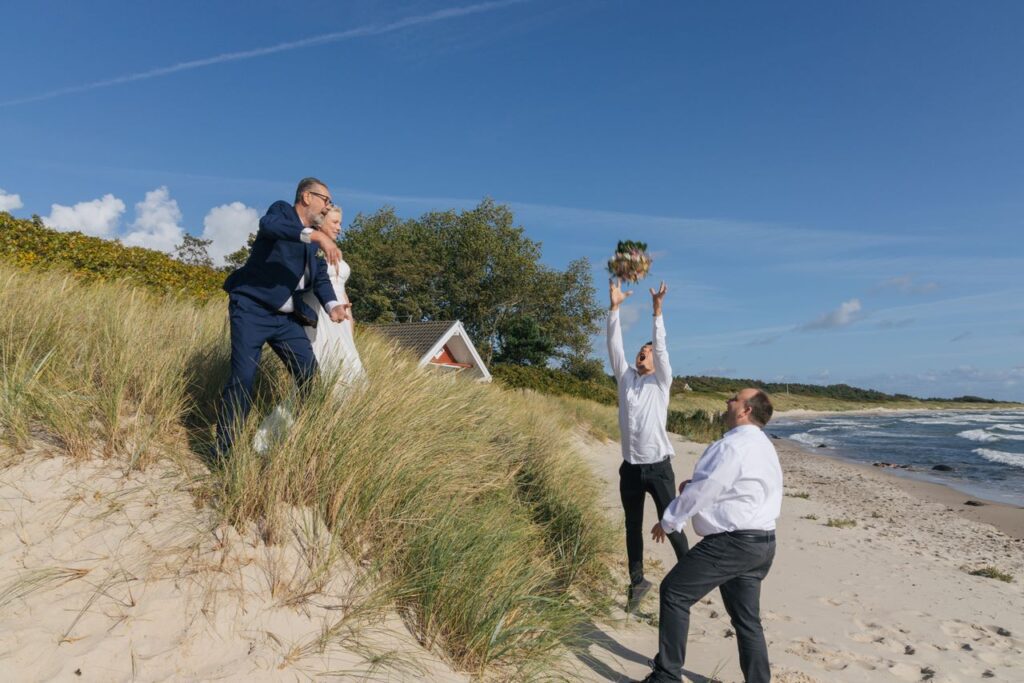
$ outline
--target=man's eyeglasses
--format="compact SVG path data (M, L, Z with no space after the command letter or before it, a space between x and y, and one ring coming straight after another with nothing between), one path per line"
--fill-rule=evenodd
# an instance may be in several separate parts
M333 206L334 204L332 200L329 196L317 192L311 191L306 191L311 194L321 198L325 202L327 206Z

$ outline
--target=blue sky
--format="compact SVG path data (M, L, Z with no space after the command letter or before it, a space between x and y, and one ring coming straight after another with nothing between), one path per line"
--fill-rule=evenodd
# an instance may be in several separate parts
M186 231L215 238L215 254L233 250L272 200L290 197L300 176L322 176L350 218L388 204L410 217L432 209L472 207L485 195L511 205L529 236L543 242L545 261L556 266L587 255L604 298L603 263L619 239L644 239L657 254L651 279L669 284L666 318L674 371L809 382L840 382L929 396L980 395L1024 401L1024 250L1019 243L1024 212L1024 2L615 2L596 0L496 2L189 2L16 3L5 8L0 34L0 207L20 216L41 215L51 224L166 250ZM631 298L625 313L628 347L650 338L646 290Z

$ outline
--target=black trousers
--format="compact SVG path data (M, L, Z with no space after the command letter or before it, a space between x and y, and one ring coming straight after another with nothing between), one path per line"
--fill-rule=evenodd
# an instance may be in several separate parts
M619 489L625 518L627 556L630 579L632 584L637 584L644 578L643 559L643 546L645 530L643 521L644 507L646 494L650 494L654 500L659 520L667 507L676 496L675 477L669 458L657 463L636 465L623 461L619 471L620 477ZM674 532L667 536L674 550L678 561L687 553L688 545L685 535L679 532Z
M695 545L664 579L660 587L659 651L655 661L655 680L659 682L680 681L684 664L691 606L718 586L736 634L741 668L746 683L769 683L771 676L767 649L759 614L761 582L769 572L775 553L774 532L740 531L707 536Z

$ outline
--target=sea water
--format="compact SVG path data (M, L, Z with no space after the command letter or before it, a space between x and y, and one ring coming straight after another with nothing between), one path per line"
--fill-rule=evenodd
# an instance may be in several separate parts
M891 470L897 474L948 485L972 496L1024 506L1024 411L929 411L909 413L842 414L773 419L765 430L771 434L791 439L814 453L867 463L885 462L909 468ZM938 465L950 466L953 471L939 471L932 468Z

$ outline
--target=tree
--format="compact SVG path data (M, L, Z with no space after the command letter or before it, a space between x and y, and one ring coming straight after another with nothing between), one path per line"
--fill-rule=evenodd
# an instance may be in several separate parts
M526 237L524 229L515 225L511 209L485 198L474 210L430 212L417 219L400 219L390 207L369 216L359 215L338 243L353 271L347 285L357 319L372 321L462 320L486 363L496 355L514 362L542 364L550 359L586 355L604 309L596 305L587 259L572 261L564 272L540 263L541 244Z
M554 345L550 338L544 334L536 320L526 315L519 315L514 317L507 318L502 324L498 331L500 339L500 347L494 358L495 362L522 365L544 366L554 351Z
M227 254L224 258L225 265L222 268L222 270L231 271L241 267L245 264L248 259L253 244L256 238L256 233L250 233L247 239L247 243L234 252Z
M213 241L199 238L185 232L183 238L183 242L175 247L174 256L177 260L187 264L212 268L213 264L212 260L208 252L208 247Z

